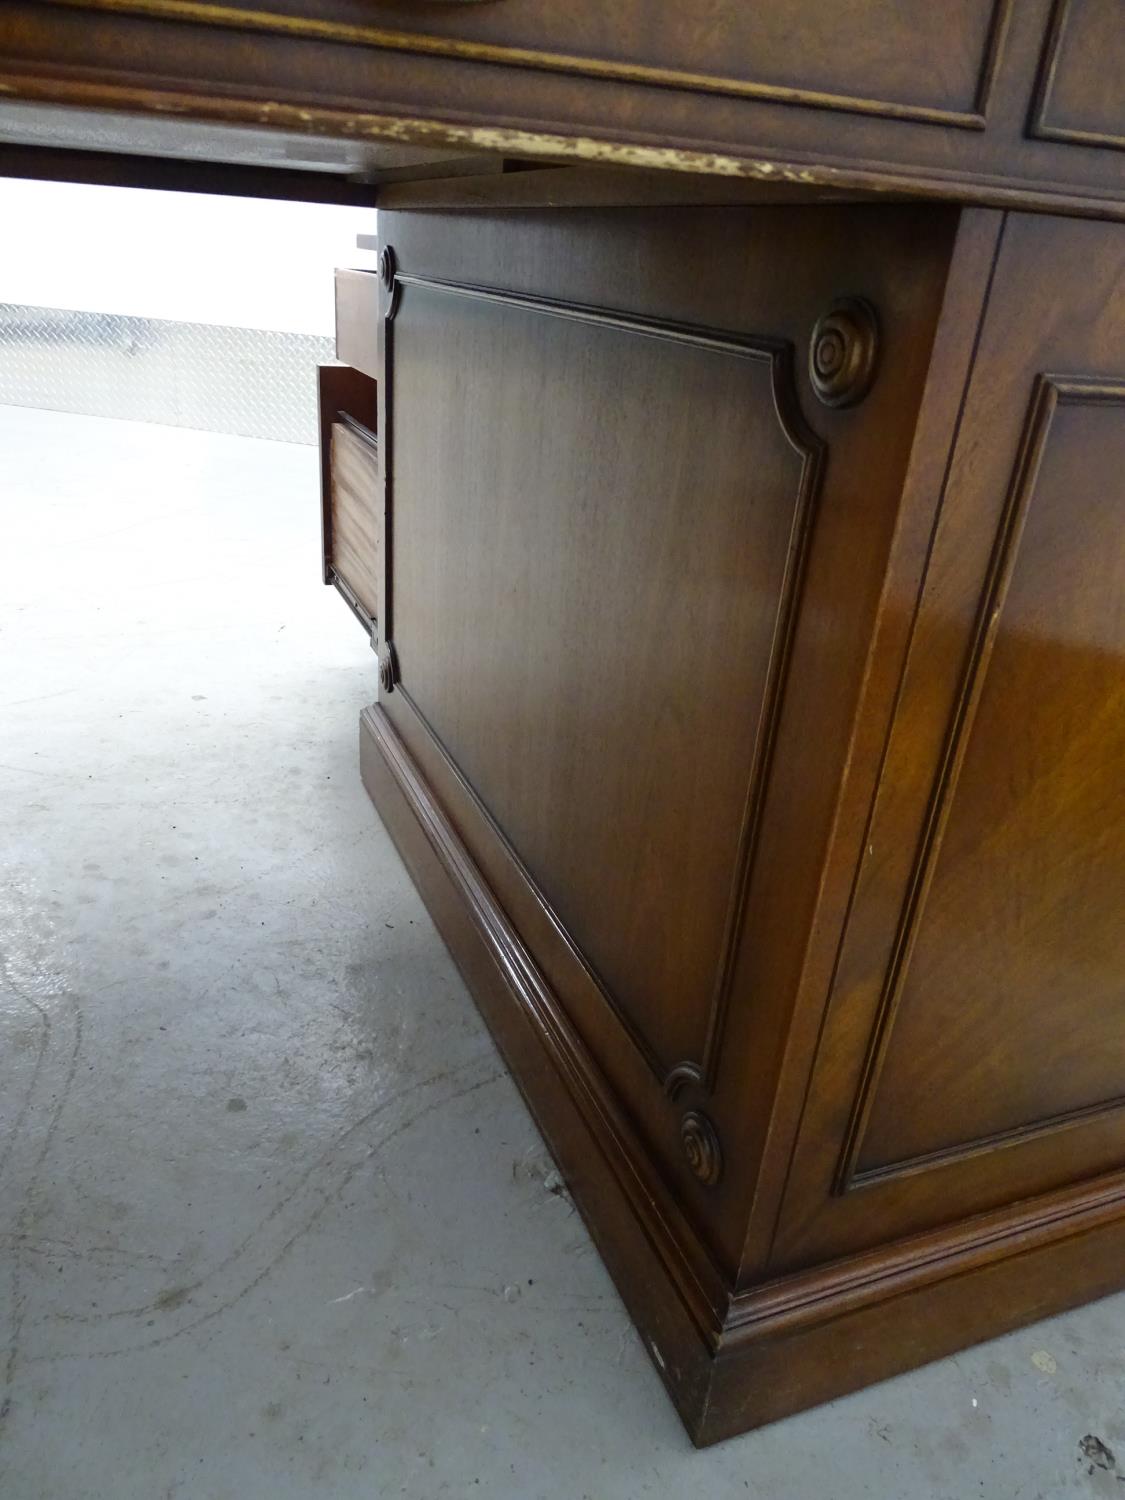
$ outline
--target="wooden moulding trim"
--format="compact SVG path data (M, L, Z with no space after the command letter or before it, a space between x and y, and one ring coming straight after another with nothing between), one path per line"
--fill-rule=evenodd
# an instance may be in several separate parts
M799 461L787 549L754 746L741 813L741 824L716 971L699 1056L661 1061L572 937L514 850L511 855L541 905L590 976L635 1048L671 1098L690 1081L713 1091L728 1011L746 900L755 865L761 819L768 787L811 531L826 455L826 446L804 420L796 390L792 347L787 341L763 336L738 335L670 320L648 318L582 304L411 274L397 267L391 247L383 247L391 273L384 321L389 324L398 310L400 288L414 288L507 307L704 350L760 364L768 371L774 413L783 438ZM445 751L418 704L410 705L440 750ZM393 358L388 355L384 379L388 396L393 388ZM479 800L460 776L452 756L445 756L475 802ZM388 428L384 453L389 456L393 436Z
M335 365L320 365L317 372L319 458L321 475L321 545L322 579L326 585L332 584L334 575L331 563L332 551L332 517L330 435L331 425L337 414Z
M1086 1123L1122 1108L1125 1098L1109 1099L906 1159L864 1168L859 1165L867 1128L929 894L1003 614L1007 594L1055 414L1060 406L1125 404L1125 382L1044 374L1036 378L979 606L973 634L907 890L866 1059L833 1189L838 1195L991 1150L1016 1145L1049 1132Z
M734 1354L767 1338L818 1325L1008 1259L1034 1252L1125 1218L1125 1171L1030 1200L1018 1210L1008 1207L822 1266L795 1272L736 1295L725 1292L726 1282L656 1176L620 1104L587 1052L462 844L436 803L385 712L376 705L362 713L362 733L369 736L504 979L515 1004L526 1014L574 1106L600 1148L634 1218L665 1269L678 1298L711 1354Z
M678 69L431 35L313 17L192 0L52 0L55 4L127 15L341 44L456 58L701 92L723 94L778 104L836 110L863 115L976 130L985 129L986 114L1012 0L995 0L989 19L985 45L970 109L958 110L745 80Z
M1027 134L1035 138L1067 144L1125 150L1125 133L1094 131L1052 124L1048 116L1066 31L1073 12L1073 0L1055 0L1048 32L1037 74L1028 121Z
M633 1213L676 1287L678 1296L709 1349L717 1349L730 1292L727 1281L657 1175L610 1086L582 1044L562 1008L467 851L438 805L386 713L376 704L361 715L361 731L371 737L406 804L418 822L517 1005L527 1016L568 1094L599 1145Z
M278 102L255 84L246 84L240 94L183 89L181 80L168 80L164 86L103 81L92 69L46 64L42 73L0 69L0 98L137 114L173 116L360 140L377 139L446 146L550 162L577 162L742 179L802 187L881 193L1119 220L1125 218L1125 195L1118 189L1045 178L1021 182L1001 173L910 165L882 159L857 158L844 162L826 162L798 152L781 155L758 141L739 148L702 141L674 147L612 126L596 137L578 132L547 131L527 123L473 124L470 112L438 119L410 114L376 113L311 102Z
M1116 1173L1028 1201L1019 1212L1007 1207L821 1267L782 1278L733 1297L723 1340L724 1350L805 1326L825 1323L837 1317L974 1271L988 1265L1033 1252L1125 1219L1125 1171Z

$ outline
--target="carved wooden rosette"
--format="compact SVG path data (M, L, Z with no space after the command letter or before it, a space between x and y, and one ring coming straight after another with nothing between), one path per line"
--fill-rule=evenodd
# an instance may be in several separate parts
M859 403L870 389L876 372L879 340L877 318L874 310L865 299L851 297L838 300L818 321L814 327L809 350L809 377L816 395L825 405L836 408L853 406Z

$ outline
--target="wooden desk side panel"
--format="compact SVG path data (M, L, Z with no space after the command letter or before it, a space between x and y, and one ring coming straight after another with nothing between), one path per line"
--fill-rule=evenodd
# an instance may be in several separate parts
M1125 1166L1125 1010L1122 1002L1125 815L1125 236L1119 228L1015 216L1009 221L913 632L775 1252L775 1265L794 1268L1026 1200L1019 1212L1035 1224L1036 1198L1088 1180L1092 1194Z
M385 649L398 682L384 709L529 948L607 1084L633 1113L644 1148L698 1227L702 1253L735 1282L815 899L949 260L956 216L922 210L836 208L551 214L384 214L379 227L396 265L381 382L389 532ZM869 392L852 407L825 406L812 391L806 353L817 321L846 293L878 310L878 368ZM685 286L681 268L709 256L710 272Z

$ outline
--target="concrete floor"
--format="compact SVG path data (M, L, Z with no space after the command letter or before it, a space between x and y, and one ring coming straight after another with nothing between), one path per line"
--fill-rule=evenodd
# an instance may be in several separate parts
M1125 1297L1098 1304L701 1454L693 1452L460 982L358 783L355 718L372 691L374 659L341 600L317 584L317 467L312 449L103 420L0 408L0 764L0 1496L8 1500L344 1500L401 1495L626 1500L635 1497L997 1497L1125 1496Z

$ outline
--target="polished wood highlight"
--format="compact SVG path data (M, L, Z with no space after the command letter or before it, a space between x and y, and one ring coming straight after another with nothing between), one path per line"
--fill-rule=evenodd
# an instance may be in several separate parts
M951 453L942 502L869 820L773 1258L778 1265L800 1264L939 1226L952 1212L979 1213L1125 1167L1121 913L1125 896L1125 673L1123 462L1125 458L1125 235L1105 227L1013 216L1005 227L957 443ZM1063 263L1083 266L1082 282L1063 292L1051 272Z
M469 985L559 1165L660 1375L695 1444L706 1445L778 1418L1120 1287L1125 1246L1125 1181L1040 1202L1033 1223L996 1216L972 1221L962 1233L910 1240L899 1247L763 1283L734 1297L683 1256L683 1222L639 1151L630 1120L586 1053L566 1016L380 706L361 716L360 747L363 780Z

